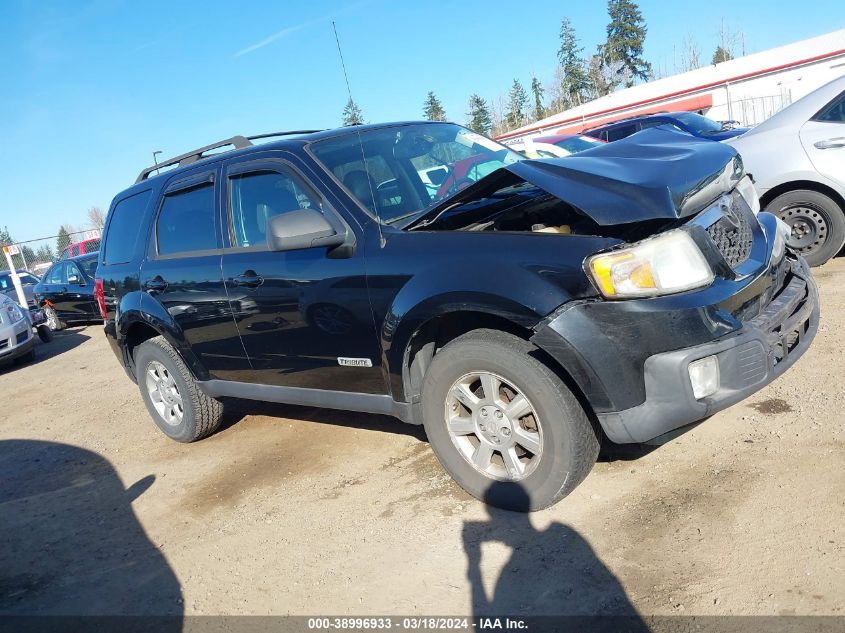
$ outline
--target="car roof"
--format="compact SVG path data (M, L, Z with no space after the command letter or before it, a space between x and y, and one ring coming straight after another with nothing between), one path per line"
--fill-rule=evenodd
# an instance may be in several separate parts
M199 166L210 165L220 160L245 155L259 151L278 149L300 149L311 143L331 138L340 137L382 129L424 124L429 125L440 125L449 123L432 121L413 120L405 121L356 125L310 132L296 133L290 136L282 136L277 140L255 144L233 150L223 151L200 158L186 164L167 169L156 175L149 174L146 178L136 181L135 185L123 191L127 192L136 188L144 189L151 185L159 184L175 175L191 170Z
M99 251L93 251L93 252L75 256L67 258L59 261L80 261L94 258L98 258Z
M618 125L623 125L645 120L659 118L678 118L674 116L681 113L665 112L661 112L659 113L654 113L634 116L618 120L584 130L581 134L589 136L591 132L598 130L610 129Z

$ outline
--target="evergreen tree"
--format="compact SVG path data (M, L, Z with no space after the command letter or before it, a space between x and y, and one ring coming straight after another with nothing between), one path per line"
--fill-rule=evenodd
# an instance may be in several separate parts
M509 128L512 129L519 127L525 122L526 116L526 108L529 101L527 93L521 83L518 79L515 78L508 96L508 110L506 114L506 121Z
M433 91L429 91L424 103L424 107L423 111L425 119L429 121L446 121L446 113L440 101L436 96Z
M647 80L651 72L651 65L643 58L643 48L647 27L637 4L632 0L608 0L608 12L610 19L607 29L607 40L601 49L603 61L611 70L615 85L623 84L627 87L632 87L637 79Z
M45 243L38 248L35 255L35 259L40 263L43 263L52 261L55 259L55 255L52 249L49 244Z
M580 45L570 19L566 17L562 21L560 31L560 47L558 53L558 59L563 72L560 81L559 108L566 109L579 105L585 101L590 91L590 80L582 54L583 49Z
M713 55L712 60L712 64L716 64L731 60L734 58L729 49L725 48L719 45Z
M361 109L350 97L347 102L342 114L342 125L344 126L359 125L364 123Z
M532 77L531 89L534 99L534 119L537 120L544 118L545 114L545 109L543 105L543 100L544 90L540 82L536 76Z
M70 244L71 241L69 233L63 224L63 226L61 226L57 236L56 252L59 253Z
M3 229L0 229L0 247L10 244L14 243L13 239L9 232L7 227L3 227ZM0 270L8 270L8 264L5 255L2 253L0 253Z
M485 100L477 94L472 94L469 99L467 116L469 117L467 124L468 128L480 134L489 135L492 129L492 120L489 108Z

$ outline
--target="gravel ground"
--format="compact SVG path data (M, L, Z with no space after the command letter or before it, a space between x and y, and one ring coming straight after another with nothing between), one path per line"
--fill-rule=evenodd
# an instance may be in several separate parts
M385 417L234 401L222 432L194 445L180 445L165 438L150 421L135 387L118 366L98 325L72 329L41 346L36 363L0 370L0 613L306 614L637 613L647 615L845 614L845 392L842 385L845 357L838 335L845 320L845 258L817 270L824 319L814 346L786 375L765 389L657 450L607 448L588 479L570 496L549 510L525 516L491 509L464 494L440 468L419 430Z

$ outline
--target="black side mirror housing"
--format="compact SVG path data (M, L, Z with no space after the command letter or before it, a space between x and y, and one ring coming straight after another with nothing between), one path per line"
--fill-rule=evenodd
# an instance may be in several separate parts
M342 245L346 239L345 232L339 233L320 212L312 209L299 209L268 218L266 231L268 248L274 251L286 251L322 247L332 247Z

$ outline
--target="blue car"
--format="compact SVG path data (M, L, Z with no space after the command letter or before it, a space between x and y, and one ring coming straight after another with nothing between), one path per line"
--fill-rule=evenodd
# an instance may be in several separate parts
M697 137L718 141L738 136L746 132L749 128L741 127L735 127L727 123L718 122L696 113L690 112L675 112L648 115L617 121L601 126L585 130L584 134L609 142L625 138L641 130L662 125L667 125Z

